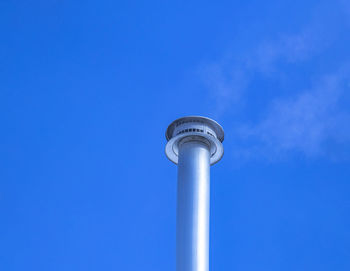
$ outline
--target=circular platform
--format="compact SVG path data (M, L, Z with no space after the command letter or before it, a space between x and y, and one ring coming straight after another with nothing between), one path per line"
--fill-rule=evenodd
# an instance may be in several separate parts
M212 165L218 162L222 158L224 150L222 143L224 139L224 132L222 127L215 121L211 119L205 117L199 116L190 116L186 117L180 118L170 124L166 131L166 138L168 142L165 149L165 153L169 159L176 164L178 163L179 143L184 140L199 141L206 143L209 147L210 151L210 164Z

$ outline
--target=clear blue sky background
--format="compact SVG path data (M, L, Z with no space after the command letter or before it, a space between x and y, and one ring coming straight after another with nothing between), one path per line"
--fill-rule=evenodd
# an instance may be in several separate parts
M212 167L210 270L272 271L317 270L338 271L350 269L350 8L349 1L175 1L47 1L0 1L0 46L0 271L46 270L175 270L176 166L167 160L164 153L166 127L174 118L196 114L212 117L222 124L226 132L224 160Z

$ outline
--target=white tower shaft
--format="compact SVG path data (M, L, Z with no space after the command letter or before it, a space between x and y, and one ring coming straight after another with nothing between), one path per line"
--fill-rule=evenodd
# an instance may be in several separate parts
M179 149L177 207L177 236L176 241L177 267L177 271L209 271L209 210L210 188L210 157L209 146L200 141L189 141L184 143L180 144Z
M224 139L224 132L221 126L216 122L208 118L197 116L191 116L178 119L170 124L166 132L166 137L168 141L165 151L168 158L178 166L177 216L176 239L176 271L209 271L209 216L210 194L210 166L218 162L223 156L223 149L222 142Z

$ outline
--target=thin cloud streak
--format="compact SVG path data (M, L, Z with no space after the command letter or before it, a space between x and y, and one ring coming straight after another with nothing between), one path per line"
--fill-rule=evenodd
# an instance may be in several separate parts
M268 79L281 77L283 72L280 67L283 64L291 65L304 62L321 53L331 45L337 34L339 25L330 23L324 18L324 14L317 14L310 23L297 33L282 34L275 40L269 40L261 41L258 45L248 52L241 52L240 55L229 54L218 62L209 64L202 65L199 69L199 73L215 103L215 109L212 115L220 116L227 110L244 102L245 95L249 88L250 84L257 75L262 76Z
M231 128L234 132L235 139L248 147L235 146L234 154L236 158L267 157L273 159L284 157L292 153L300 153L307 157L318 157L330 154L327 144L331 142L335 144L350 144L350 130L345 123L350 123L350 113L348 109L341 106L341 101L347 94L349 86L349 75L346 71L349 66L346 59L340 64L343 68L325 75L319 75L319 84L308 90L295 92L290 97L280 97L277 91L272 102L259 109L264 117L255 123L249 125L233 124ZM332 12L328 12L327 6L321 6L316 9L315 15L308 24L297 33L280 35L277 39L269 41L262 41L253 49L243 54L227 56L215 63L204 65L200 68L200 74L209 91L209 95L213 98L215 105L214 116L219 118L228 112L239 110L243 113L248 110L245 106L250 104L246 99L252 83L257 76L267 81L277 81L288 76L284 74L283 67L287 66L291 67L305 63L320 55L336 42L342 18L333 22L332 17ZM339 11L340 4L335 10Z
M342 98L344 98L349 90L350 77L345 68L339 72L331 75L324 76L321 80L319 84L312 89L303 92L299 95L295 97L274 100L261 121L254 125L248 126L241 126L239 129L239 137L249 140L253 146L244 150L241 154L248 155L257 154L267 156L271 159L282 156L288 153L293 152L301 153L308 157L322 156L331 154L326 146L329 142L341 144L350 143L350 129L348 123L350 123L350 114L349 109L341 105Z

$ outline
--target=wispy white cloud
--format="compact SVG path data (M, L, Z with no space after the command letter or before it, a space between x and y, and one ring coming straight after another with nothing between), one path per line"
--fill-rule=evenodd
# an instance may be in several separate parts
M220 115L224 113L230 106L234 105L236 106L240 104L245 91L250 80L250 76L246 70L238 65L227 67L223 64L214 64L203 66L201 67L200 72L202 78L205 83L210 90L211 97L214 99L215 115Z
M249 85L256 75L261 75L268 78L281 76L280 64L287 64L291 65L306 61L321 53L334 41L338 31L338 25L328 20L324 11L320 12L316 12L309 24L305 26L299 31L295 33L288 33L280 34L276 39L270 40L265 40L258 42L256 46L247 51L239 52L239 55L229 53L224 57L218 61L213 63L202 65L199 70L200 74L216 103L214 115L219 115L223 113L231 106L236 106L244 100L244 95L249 89Z
M319 83L312 88L301 91L296 91L288 97L281 97L277 91L272 101L260 109L262 117L255 123L249 125L233 124L232 129L238 141L247 143L247 147L235 146L235 154L240 157L263 156L269 156L273 159L291 153L301 153L308 157L312 157L329 154L327 145L330 141L334 144L350 144L350 128L347 128L346 122L350 123L350 110L342 105L342 100L349 90L349 75L346 71L345 64L349 59L338 65L345 67L335 71L321 75L316 79ZM214 115L219 118L229 111L238 110L245 111L244 104L249 105L246 99L252 83L257 76L270 80L277 80L286 77L282 67L304 64L323 53L336 41L342 20L335 21L331 19L336 15L329 13L326 5L317 8L309 23L296 33L281 34L278 38L259 42L253 49L239 54L230 54L219 61L201 67L200 72L215 103ZM339 11L339 6L335 9Z
M275 99L267 109L262 119L258 123L251 125L244 125L235 128L239 129L238 136L247 140L252 144L244 150L238 150L238 155L251 155L256 154L273 159L282 156L291 152L296 153L301 153L308 157L333 154L327 148L327 143L331 142L341 144L350 143L350 112L348 107L342 105L342 99L347 98L350 84L350 76L345 68L340 71L333 74L324 76L314 88L305 91L295 97Z

